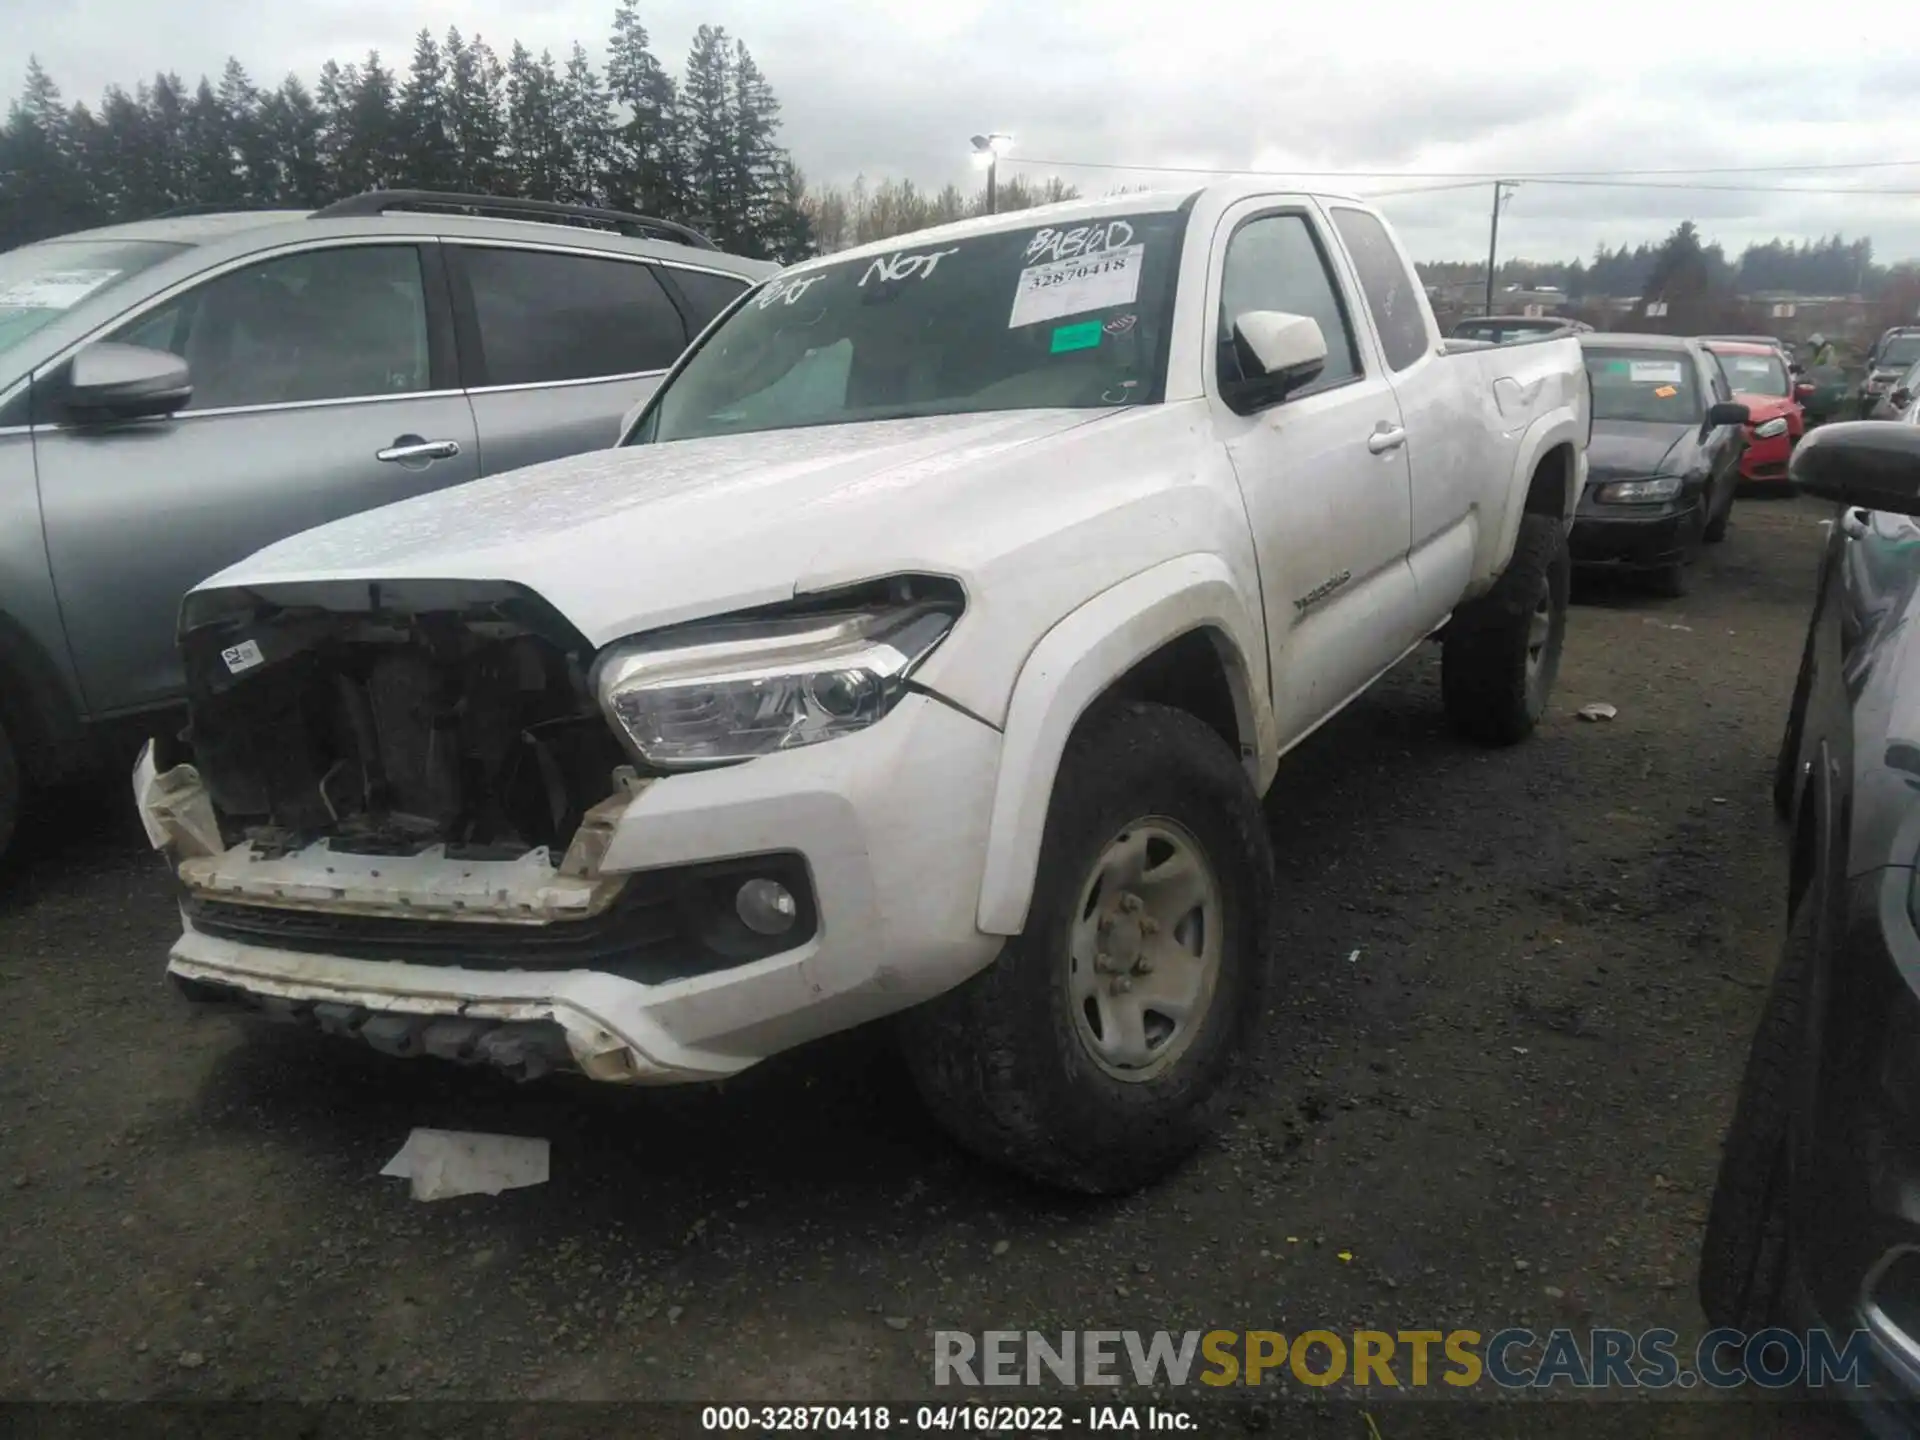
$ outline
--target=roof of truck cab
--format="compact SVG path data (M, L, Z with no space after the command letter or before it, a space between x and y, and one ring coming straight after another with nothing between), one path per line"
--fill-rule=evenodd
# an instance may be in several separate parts
M1228 179L1205 187L1124 192L1095 198L1083 198L970 218L885 238L796 264L786 273L796 273L825 265L878 256L890 256L907 249L1025 228L1063 225L1112 217L1173 212L1206 196L1225 206L1246 198L1273 196L1303 196L1325 203L1368 206L1366 199L1352 195L1291 188L1265 181Z
M1688 337L1657 334L1640 334L1625 332L1594 332L1578 336L1583 348L1622 348L1691 351L1698 342Z

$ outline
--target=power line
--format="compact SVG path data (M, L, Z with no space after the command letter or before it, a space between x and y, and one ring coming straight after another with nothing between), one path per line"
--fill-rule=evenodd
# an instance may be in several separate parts
M1919 167L1920 160L1837 162L1779 165L1546 171L1542 172L1489 171L1477 172L1339 170L1335 171L1263 170L1235 167L1139 165L1116 162L1074 161L1008 155L1002 162L1051 169L1087 169L1147 173L1317 179L1362 179L1437 180L1487 184L1503 179L1536 183L1597 183L1619 176L1615 183L1626 185L1657 185L1661 182L1632 180L1624 177L1737 174L1780 174ZM1909 190L1848 190L1834 193L1861 194L1916 194ZM1715 188L1680 183L1672 188ZM1725 187L1740 190L1771 187ZM1800 193L1824 193L1807 189Z

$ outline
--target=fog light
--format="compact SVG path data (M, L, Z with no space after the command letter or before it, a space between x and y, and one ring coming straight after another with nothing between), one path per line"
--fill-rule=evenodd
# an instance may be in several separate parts
M756 877L742 884L736 896L735 911L742 923L758 934L772 936L784 933L794 925L798 911L797 903L792 893L778 882Z

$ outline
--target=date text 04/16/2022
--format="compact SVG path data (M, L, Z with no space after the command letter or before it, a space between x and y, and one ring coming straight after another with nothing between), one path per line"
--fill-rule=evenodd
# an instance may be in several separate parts
M1056 1405L991 1405L958 1403L929 1405L876 1405L706 1406L701 1413L702 1430L757 1434L780 1432L870 1432L1012 1434L1139 1432L1191 1433L1197 1428L1193 1416L1184 1410L1118 1405L1068 1407Z

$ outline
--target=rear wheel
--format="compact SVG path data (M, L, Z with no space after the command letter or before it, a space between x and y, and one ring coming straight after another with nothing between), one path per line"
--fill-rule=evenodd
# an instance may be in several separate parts
M1461 734L1485 744L1511 745L1531 734L1545 710L1557 673L1564 638L1571 572L1564 527L1556 515L1525 514L1512 560L1492 591L1462 607L1447 627L1443 641L1442 692L1448 719Z
M1274 875L1261 806L1237 758L1214 731L1190 715L1166 707L1128 703L1085 723L1069 743L1053 793L1027 926L981 974L901 1019L907 1063L929 1108L970 1150L1044 1182L1089 1194L1137 1189L1174 1165L1209 1134L1224 1086L1265 1001Z

